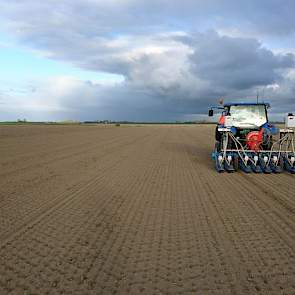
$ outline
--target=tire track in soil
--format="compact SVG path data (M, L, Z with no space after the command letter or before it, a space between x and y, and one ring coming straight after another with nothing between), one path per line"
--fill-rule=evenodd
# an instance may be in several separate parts
M247 197L248 204L255 210L257 211L257 214L265 219L267 226L271 226L275 231L289 246L295 252L295 230L294 215L286 214L285 210L288 213L290 213L290 207L282 206L281 202L277 202L277 197L272 193L270 194L265 192L265 190L259 186L255 186L254 189L251 189L251 184L253 184L253 181L249 181L248 179L243 177L243 181L237 180L235 183L245 190L247 190L247 193L244 193L243 197ZM276 200L274 202L272 198Z
M208 226L213 235L214 242L216 243L216 247L222 248L223 255L225 255L225 260L229 262L227 272L229 279L232 282L230 286L231 294L246 294L242 287L245 286L245 282L242 281L246 279L246 272L243 272L241 277L240 260L239 255L234 248L229 237L224 231L224 221L223 212L219 212L223 208L215 205L218 199L216 192L210 184L207 178L203 178L200 174L196 175L195 171L199 171L201 166L193 165L196 163L190 158L191 152L186 146L185 150L187 157L187 163L188 167L191 166L190 173L189 175L191 184L195 189L195 191L202 189L202 197L198 198L207 217ZM215 218L213 223L209 216L218 216L218 220ZM205 202L203 199L203 196L207 196L208 198Z
M258 187L260 191L272 201L270 202L276 202L279 204L287 211L292 214L288 214L289 218L294 218L295 206L295 199L293 195L293 190L294 192L295 187L290 186L286 180L285 176L290 176L294 179L294 175L275 175L276 179L265 179L253 177L244 177L248 183L250 183L256 187ZM278 184L277 180L281 181Z

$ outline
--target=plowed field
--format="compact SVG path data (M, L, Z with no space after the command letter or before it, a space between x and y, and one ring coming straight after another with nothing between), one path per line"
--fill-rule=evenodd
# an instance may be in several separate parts
M0 132L0 294L202 294L295 294L295 176L285 173L278 175L219 174L214 170L210 155L213 144L214 126L168 126L1 126Z

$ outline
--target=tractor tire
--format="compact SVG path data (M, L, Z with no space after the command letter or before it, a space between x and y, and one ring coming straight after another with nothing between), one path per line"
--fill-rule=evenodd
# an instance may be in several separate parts
M285 168L285 163L283 157L281 156L279 160L279 165L283 171Z
M221 132L218 131L218 126L216 126L215 133L215 140L219 142L220 142L222 137Z
M265 150L271 150L273 143L273 138L271 135L268 140L268 142L262 144L262 148Z
M215 150L216 152L220 152L221 148L221 142L220 141L216 141L215 146Z
M237 171L239 170L239 156L234 156L233 159L233 166L236 172Z

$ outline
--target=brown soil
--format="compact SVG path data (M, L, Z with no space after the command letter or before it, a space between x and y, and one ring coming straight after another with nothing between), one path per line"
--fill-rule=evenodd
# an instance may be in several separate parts
M1 126L0 134L0 294L203 294L295 294L295 177L286 173L278 175L219 174L214 170L210 155L214 138L213 126Z

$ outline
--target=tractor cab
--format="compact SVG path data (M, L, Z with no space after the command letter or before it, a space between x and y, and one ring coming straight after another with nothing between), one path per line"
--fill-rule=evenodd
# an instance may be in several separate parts
M231 125L237 128L244 128L255 129L260 127L267 123L268 123L267 112L267 104L229 104L224 106L226 111L226 115L230 117Z
M242 129L258 129L262 126L268 123L267 109L269 108L269 104L265 103L255 104L257 103L237 103L231 104L229 103L224 105L221 109L223 109L221 116L219 120L218 124L222 126L228 126L237 128ZM209 112L209 116L213 116L212 108Z

